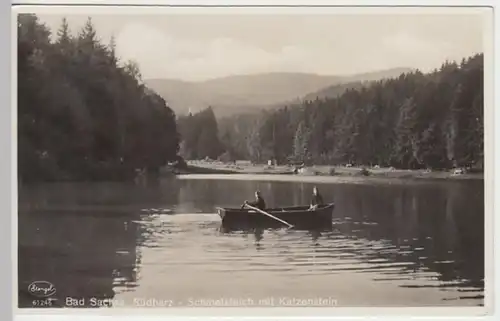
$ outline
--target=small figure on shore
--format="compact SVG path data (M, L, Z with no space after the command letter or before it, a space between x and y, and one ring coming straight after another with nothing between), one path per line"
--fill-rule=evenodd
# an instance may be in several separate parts
M246 206L244 205L249 205L257 208L263 210L266 208L266 204L264 200L261 195L260 191L256 191L255 194L255 201L253 202L249 202L245 200L245 201L242 207L243 208Z
M319 206L323 205L324 203L323 197L322 196L319 192L317 187L315 185L313 188L313 194L311 200L310 209L315 209Z

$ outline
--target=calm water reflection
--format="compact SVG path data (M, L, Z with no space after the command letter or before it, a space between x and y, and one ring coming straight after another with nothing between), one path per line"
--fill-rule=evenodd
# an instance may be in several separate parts
M234 206L251 197L255 189L261 189L269 207L306 204L313 185L303 183L209 180L165 180L149 186L97 183L90 184L56 183L25 187L19 194L19 306L31 307L34 299L27 291L30 282L41 280L52 282L57 289L52 306L65 306L67 296L79 299L77 306L88 307L108 304L104 299L112 299L113 306L193 306L223 297L241 300L226 304L256 306L259 299L275 297L274 305L284 304L278 298L330 298L340 306L381 306L482 305L484 268L484 210L482 181L373 184L329 184L319 185L325 199L336 201L334 231L261 230L224 233L219 230L220 220L214 213L214 206Z

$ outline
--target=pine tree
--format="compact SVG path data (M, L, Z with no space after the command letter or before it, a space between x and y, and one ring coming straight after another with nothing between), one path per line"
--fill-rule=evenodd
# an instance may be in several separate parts
M97 38L96 36L97 34L94 26L91 17L88 17L83 28L82 29L79 34L79 39L82 43L87 45L94 46L97 42Z
M309 150L308 148L310 136L310 130L306 126L304 122L300 122L298 126L295 134L294 141L294 157L296 161L305 162L309 159Z
M57 43L58 43L63 47L65 47L69 45L71 41L71 33L69 27L69 25L66 18L63 18L61 24L61 25L57 33L58 38L57 39Z
M108 44L110 55L110 63L116 65L118 61L116 54L116 40L114 35L112 35L110 39L109 46Z

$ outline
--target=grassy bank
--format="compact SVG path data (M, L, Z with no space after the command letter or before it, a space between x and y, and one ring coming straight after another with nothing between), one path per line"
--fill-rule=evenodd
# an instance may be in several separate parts
M311 166L313 167L304 168L302 172L295 174L296 178L303 177L319 176L342 177L369 177L386 178L409 179L483 179L483 173L469 173L457 174L452 171L405 170L390 168L367 168L353 167L331 166ZM239 165L210 162L197 161L189 163L189 169L182 174L227 174L276 175L293 174L293 167L287 166L246 165Z

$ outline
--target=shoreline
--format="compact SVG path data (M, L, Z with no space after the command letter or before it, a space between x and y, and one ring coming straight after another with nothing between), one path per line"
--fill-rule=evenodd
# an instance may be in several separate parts
M295 174L292 166L240 165L218 163L198 162L188 162L187 169L170 169L162 171L156 179L161 179L166 177L195 178L205 178L209 179L223 176L228 179L285 181L304 182L326 182L389 181L451 181L484 180L484 173L466 173L456 175L450 171L407 170L384 168L367 168L367 175L361 174L361 167L324 166L314 166L305 168L304 172ZM100 182L133 183L135 179L120 179L116 180L104 179L76 180L66 179L50 179L52 180L18 181L18 188L39 183L81 183Z
M306 168L303 173L293 174L293 167L287 166L245 165L222 164L203 162L188 162L188 169L177 174L183 177L195 175L230 174L229 176L234 176L243 177L252 175L259 176L280 176L285 179L296 181L308 181L315 177L314 181L327 179L328 180L334 180L350 178L355 180L361 178L365 180L370 178L388 180L460 180L484 180L484 173L473 173L455 174L450 171L403 170L399 169L381 168L366 168L368 171L368 175L360 175L361 167L323 166L314 166ZM334 173L330 173L333 169Z

